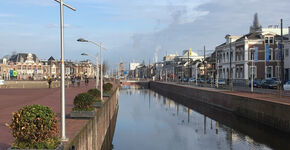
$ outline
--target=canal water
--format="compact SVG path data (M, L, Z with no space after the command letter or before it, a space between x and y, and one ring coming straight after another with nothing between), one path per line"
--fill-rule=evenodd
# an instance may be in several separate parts
M244 118L239 117L228 112L200 104L189 104L185 103L181 104L183 100L172 100L148 89L142 88L138 86L127 86L120 89L119 102L119 109L113 142L113 149L118 150L217 150L257 150L280 149L290 149L290 135L282 133L269 127L259 124Z

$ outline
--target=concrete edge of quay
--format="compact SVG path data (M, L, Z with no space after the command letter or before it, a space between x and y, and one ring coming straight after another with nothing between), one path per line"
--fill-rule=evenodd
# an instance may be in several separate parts
M89 119L75 119L78 120L86 120L86 122L80 127L82 128L77 129L74 135L70 138L68 142L65 142L64 149L67 150L99 150L104 149L101 147L106 147L111 146L109 141L112 139L111 137L115 130L110 128L115 127L118 110L118 85L114 87L114 92L111 97L110 97L106 100L101 108L97 108L96 110L96 114L93 118ZM69 125L68 123L69 126L73 126L73 124ZM110 134L111 136L107 135Z
M226 110L238 115L261 123L272 127L277 129L281 131L290 133L290 116L287 114L290 114L290 108L289 104L281 102L270 101L269 99L261 97L253 97L255 96L248 97L245 95L239 95L235 93L220 91L209 90L201 88L195 87L190 87L182 85L178 85L169 83L157 82L151 81L147 83L142 83L139 85L147 86L154 91L168 95L169 97L173 97L184 98L188 100L192 100L192 102L200 102L214 106L221 109Z

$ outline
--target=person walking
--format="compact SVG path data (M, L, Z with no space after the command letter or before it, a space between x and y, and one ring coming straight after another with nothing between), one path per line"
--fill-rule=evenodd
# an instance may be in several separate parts
M75 81L75 76L72 76L71 79L72 86L74 87Z
M51 86L52 80L50 76L49 76L47 80L49 85L49 88L51 88Z
M85 85L88 86L89 80L87 76L85 76Z
M77 78L77 83L78 87L80 87L81 77L79 75Z

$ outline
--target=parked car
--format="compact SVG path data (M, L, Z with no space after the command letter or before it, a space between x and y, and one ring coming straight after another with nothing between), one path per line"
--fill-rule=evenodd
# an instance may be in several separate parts
M290 80L286 82L285 83L283 86L284 90L290 91Z
M253 87L255 87L260 88L261 86L261 81L256 79L253 81ZM249 86L250 88L251 86L251 81L250 79Z
M196 79L194 78L189 78L189 80L187 81L192 82L196 82Z
M199 78L201 79L198 79L199 84L200 83L204 83L205 82L203 78Z
M218 79L218 84L221 85L226 85L226 81L223 79Z
M184 82L188 82L188 78L182 78L183 83Z
M276 89L278 86L278 82L272 79L265 79L261 81L261 87L263 88Z

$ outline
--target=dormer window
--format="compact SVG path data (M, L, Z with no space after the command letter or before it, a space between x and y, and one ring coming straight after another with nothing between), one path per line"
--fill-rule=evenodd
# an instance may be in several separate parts
M274 38L272 37L270 37L270 42L268 43L273 44L274 42Z
M265 43L268 44L274 44L274 37L265 37Z

